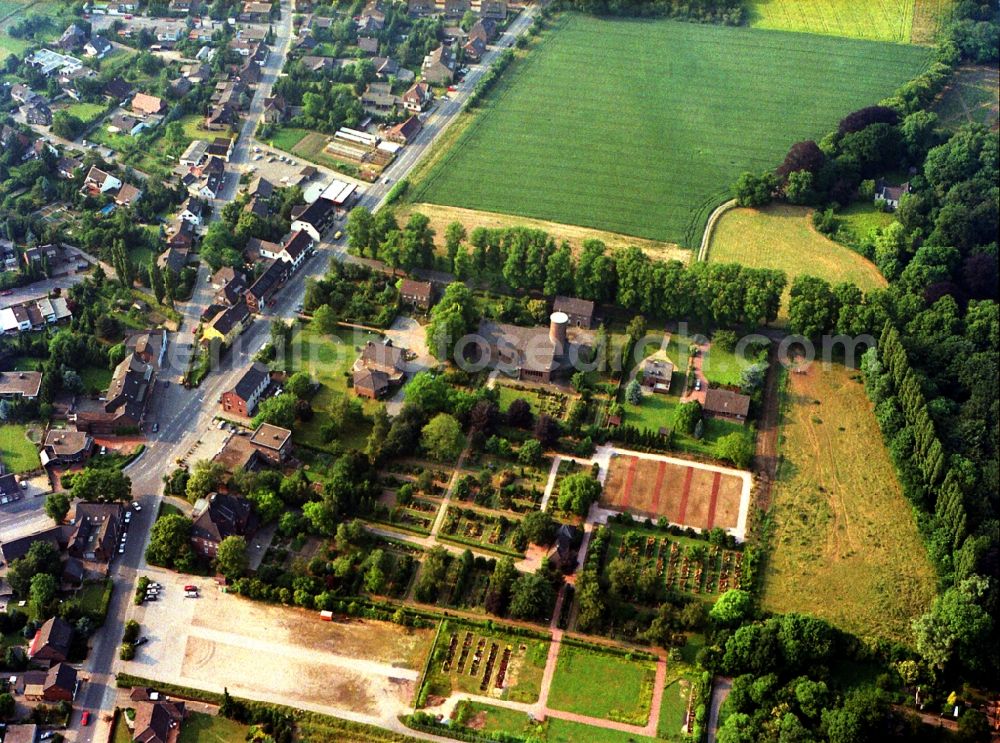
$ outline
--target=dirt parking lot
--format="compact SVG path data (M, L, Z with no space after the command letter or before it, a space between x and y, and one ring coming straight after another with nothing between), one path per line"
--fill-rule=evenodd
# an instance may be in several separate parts
M135 616L149 642L139 648L136 659L120 666L128 673L218 692L227 687L231 693L265 699L299 707L340 714L345 712L382 718L395 715L412 700L415 683L433 641L433 629L412 630L388 623L359 620L346 623L321 621L317 612L253 602L223 593L213 582L150 569L144 573L165 586L158 600L136 609ZM185 598L183 587L188 581L201 586L200 598Z

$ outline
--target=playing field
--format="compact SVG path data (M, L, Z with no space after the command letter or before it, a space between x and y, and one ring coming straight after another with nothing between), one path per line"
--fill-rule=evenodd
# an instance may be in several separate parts
M935 593L935 577L914 521L912 510L903 496L871 408L855 372L838 365L825 372L816 363L804 374L789 374L789 409L783 422L782 462L772 507L774 527L763 595L763 608L780 613L795 611L817 615L852 633L910 642L910 621L927 609Z
M698 242L708 213L724 200L740 172L776 167L794 141L823 136L849 111L877 102L925 66L931 53L925 48L850 39L663 21L609 20L568 13L506 80L414 191L415 200L532 217L693 246Z
M758 28L775 29L895 42L910 42L915 0L869 0L862 2L855 0L756 0L751 5L751 25Z
M612 458L601 499L602 506L656 519L662 515L672 523L702 529L710 529L717 526L734 533L740 532L740 516L744 499L749 499L750 474L715 467L686 465L682 461L664 457L621 455Z
M708 253L708 261L730 263L734 262L753 267L773 268L785 271L788 281L782 302L782 316L786 312L789 293L793 279L800 274L808 274L822 278L833 284L845 281L856 285L865 291L886 286L886 281L873 263L854 251L830 239L816 231L811 222L811 209L780 204L776 204L761 210L741 208L730 210L720 217L713 232Z

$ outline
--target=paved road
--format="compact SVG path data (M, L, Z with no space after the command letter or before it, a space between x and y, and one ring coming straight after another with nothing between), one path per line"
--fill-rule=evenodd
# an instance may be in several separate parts
M77 699L79 707L107 716L113 711L116 698L114 679L118 647L137 578L144 566L144 552L149 530L162 498L162 477L176 467L175 461L191 450L214 419L220 394L233 386L254 354L268 341L270 320L294 316L295 308L302 303L307 277L324 275L330 259L350 260L345 246L322 241L313 257L308 258L277 296L275 304L243 334L198 390L185 390L178 382L185 365L198 315L211 295L206 265L201 267L192 300L177 307L185 317L181 332L171 335L164 367L158 372L157 387L147 419L159 423L159 433L149 436L145 453L126 470L133 482L133 497L143 506L132 522L131 537L114 570L115 590L104 628L96 635L85 668L90 680L83 685ZM262 72L262 77L230 159L230 176L214 206L217 214L223 204L235 198L238 188L238 173L249 167L254 134L263 109L263 103L283 66L292 37L292 16L287 3L283 3L283 17L275 27L276 41ZM394 182L404 177L461 110L470 91L499 52L493 48L478 69L471 70L459 93L432 112L416 142L406 148L385 174ZM531 23L535 10L532 6L522 13L499 41L500 46L510 45ZM392 184L381 182L369 187L359 203L373 209L381 207ZM74 732L78 741L89 743L108 731L102 718L97 724ZM393 720L385 722L390 729L404 730L400 722ZM416 735L424 739L443 740L434 736Z

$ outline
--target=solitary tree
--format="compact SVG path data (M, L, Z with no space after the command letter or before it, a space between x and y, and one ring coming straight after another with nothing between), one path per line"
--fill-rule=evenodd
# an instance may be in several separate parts
M234 580L242 576L248 567L247 546L245 538L237 535L231 535L222 540L217 550L215 561L217 571L229 580Z
M421 444L431 457L441 461L453 460L457 458L461 452L464 444L464 438L458 421L452 416L446 413L439 413L421 430Z

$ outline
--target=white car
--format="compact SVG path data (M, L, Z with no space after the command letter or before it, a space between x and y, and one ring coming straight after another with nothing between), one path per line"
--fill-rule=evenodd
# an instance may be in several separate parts
M136 501L133 501L131 505L134 510L137 511L141 511L142 509L141 505Z
M126 511L124 517L124 521L126 524L130 523L131 519L132 512L130 511Z
M185 593L185 597L190 598L198 598L199 595L197 591L186 591Z

